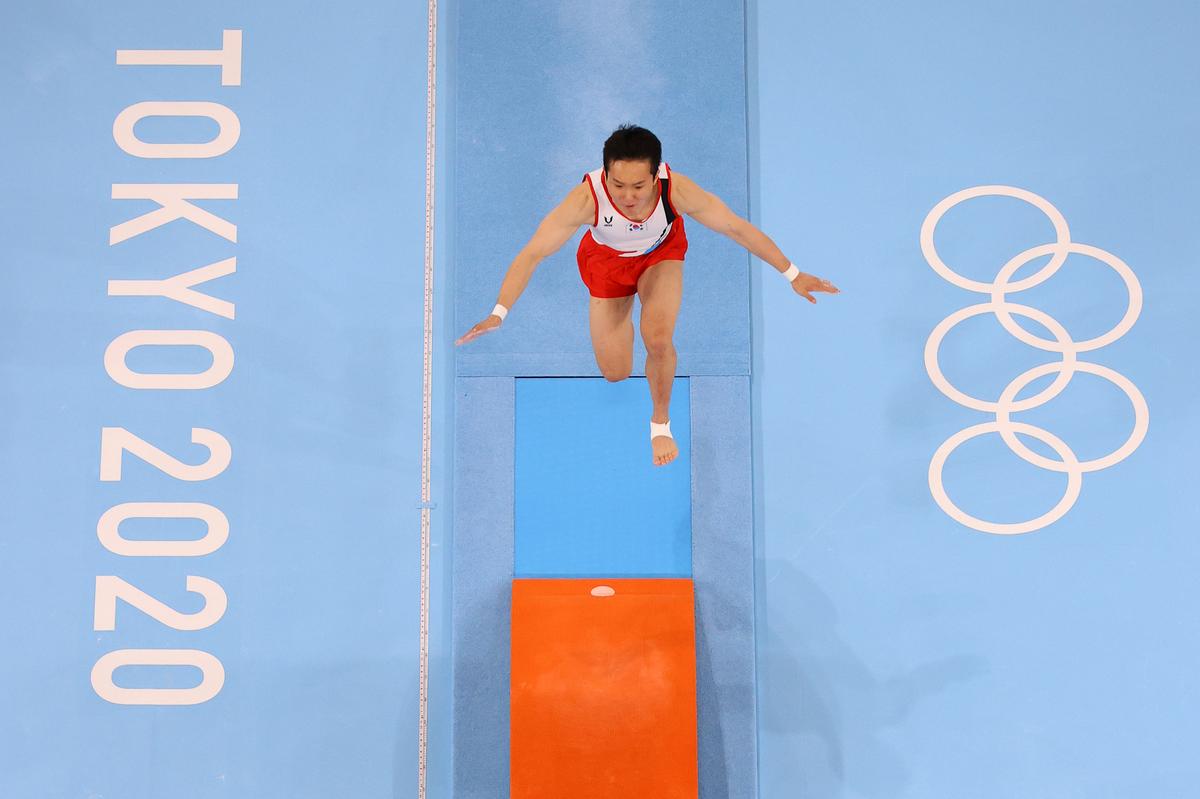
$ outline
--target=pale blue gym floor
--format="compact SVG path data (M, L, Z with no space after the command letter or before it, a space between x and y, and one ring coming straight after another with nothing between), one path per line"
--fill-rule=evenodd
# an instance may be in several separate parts
M441 1L439 24L431 497L421 500L426 3L373 0L307 7L212 0L181 13L141 0L111 6L59 0L12 6L0 31L6 189L0 213L8 285L0 298L0 363L3 629L0 796L302 799L415 797L418 771L422 510L430 517L427 796L490 799L506 795L510 585L514 575L687 574L695 581L701 799L1117 799L1197 796L1197 564L1200 560L1193 455L1200 447L1195 341L1200 340L1199 199L1198 6L1189 2L833 3L783 0ZM940 320L983 297L949 284L930 269L919 244L922 220L940 200L969 187L999 184L1032 190L1064 213L1072 240L1123 258L1144 290L1142 315L1121 340L1082 356L1126 376L1147 399L1147 438L1121 464L1084 475L1078 500L1059 522L1024 536L989 535L954 522L930 496L929 461L943 440L989 416L949 401L926 375L923 345ZM801 269L831 279L843 292L811 306L740 246L690 220L672 416L681 459L658 471L649 464L649 400L639 339L630 380L609 384L595 367L573 241L542 263L500 331L456 350L451 343L492 308L505 270L539 221L599 161L602 141L621 122L642 123L663 139L665 160L763 229ZM140 391L117 384L104 370L105 347L128 330L191 330L221 334L237 353L230 379L208 391ZM965 510L1012 523L1046 512L1064 492L1064 473L1027 463L991 434L968 441L946 461L945 489ZM92 666L109 651L137 648L201 650L219 658L227 675L219 696L193 708L113 706L92 690ZM111 135L115 116L134 103L170 99L224 103L242 122L238 146L221 158L148 160L122 152ZM107 550L96 536L98 518L120 502L209 502L230 519L229 541L205 557L128 557ZM939 252L971 279L989 281L1010 258L1054 234L1044 215L1014 199L986 198L954 208L937 228ZM1106 455L1127 438L1134 415L1122 391L1083 372L1054 400L1018 416L1062 438L1082 460ZM1051 315L1078 341L1105 332L1125 311L1125 288L1104 263L1074 253L1054 279L1011 298ZM966 392L995 398L1016 375L1056 356L1018 341L987 315L956 327L940 353L945 374ZM198 202L239 227L235 243L182 219L115 246L108 231L154 204L111 198L114 183L238 183L239 199ZM191 428L218 430L233 446L230 468L210 481L184 482L127 453L121 481L99 480L101 429L121 425L188 464L204 459ZM215 580L229 596L226 614L206 630L178 630L119 602L116 630L94 630L97 576L118 576L184 614L199 609L188 575ZM235 256L238 270L202 288L238 306L231 320L161 297L108 296L108 280L161 279ZM118 67L118 48L215 48L228 27L245 30L242 85L222 86L217 67ZM136 352L136 368L204 369L210 356L197 349ZM190 686L195 670L136 666L118 675L126 685ZM199 536L199 524L138 519L123 529L132 538ZM204 120L145 120L145 138L212 135Z

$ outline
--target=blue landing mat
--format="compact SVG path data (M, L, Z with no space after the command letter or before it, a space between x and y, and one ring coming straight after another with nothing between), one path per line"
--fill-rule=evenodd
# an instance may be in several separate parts
M670 406L671 428L681 452L675 461L659 468L652 464L649 431L651 404L647 380L632 378L615 384L601 378L526 378L516 379L515 420L515 577L691 577L690 440L689 379L675 379Z

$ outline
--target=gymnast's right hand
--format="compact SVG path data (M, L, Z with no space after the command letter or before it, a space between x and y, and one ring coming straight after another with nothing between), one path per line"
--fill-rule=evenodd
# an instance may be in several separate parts
M455 342L456 346L462 345L499 328L502 324L502 320L497 314L493 314L477 324Z

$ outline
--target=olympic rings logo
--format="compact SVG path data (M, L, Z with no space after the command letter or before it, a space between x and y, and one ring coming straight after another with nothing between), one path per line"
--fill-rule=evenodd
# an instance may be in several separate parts
M921 227L921 248L927 263L945 280L967 290L990 296L989 301L964 308L943 319L930 334L924 349L925 367L933 383L945 396L966 407L994 414L995 420L968 427L949 437L936 451L930 463L928 477L932 497L947 515L971 529L994 534L1017 534L1036 531L1062 518L1075 503L1081 490L1083 474L1107 468L1125 459L1142 443L1148 429L1149 413L1145 398L1128 378L1107 367L1079 359L1079 354L1102 348L1122 337L1134 324L1142 308L1142 292L1139 282L1127 264L1113 254L1092 246L1072 242L1065 218L1050 202L1032 192L1009 186L993 185L968 188L946 197L929 212ZM951 452L968 439L995 431L1013 453L1029 463L1047 470L1066 473L1068 480L1064 496L1051 510L1036 518L1020 523L996 523L970 516L953 503L945 491L942 479L943 466ZM944 264L934 245L934 229L947 211L962 202L982 196L1004 196L1023 200L1043 212L1055 227L1055 243L1034 246L1009 259L990 284L967 279ZM1041 406L1062 392L1076 371L1097 375L1113 383L1127 395L1135 413L1133 430L1121 447L1103 457L1081 462L1067 444L1045 429L1013 420L1011 414ZM1011 380L996 402L973 397L955 388L942 373L938 360L939 346L949 331L964 319L991 312L1008 333L1032 347L1061 355L1061 360L1033 367ZM1079 343L1075 341L1058 321L1040 310L1012 302L1006 296L1038 285L1056 273L1071 253L1087 255L1111 267L1123 280L1128 293L1128 306L1122 319L1106 333ZM1061 460L1051 460L1032 451L1017 437L1017 433L1027 434L1051 446ZM1054 381L1037 395L1019 401L1015 399L1022 389L1038 377L1057 372ZM1050 261L1032 276L1010 282L1012 277L1025 263L1050 254ZM1013 315L1031 318L1053 333L1053 340L1033 335L1016 322Z

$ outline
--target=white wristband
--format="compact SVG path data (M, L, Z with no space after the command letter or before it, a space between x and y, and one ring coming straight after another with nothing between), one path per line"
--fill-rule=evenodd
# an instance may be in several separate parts
M497 303L492 311L492 315L498 316L503 322L508 312L508 308L501 304Z
M790 282L796 278L800 273L799 268L794 263L789 265L789 268L781 274Z

